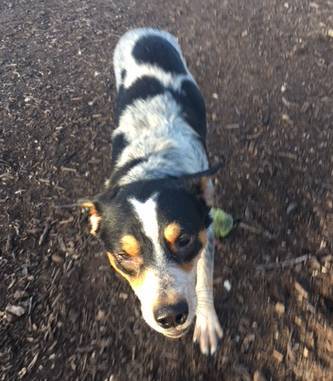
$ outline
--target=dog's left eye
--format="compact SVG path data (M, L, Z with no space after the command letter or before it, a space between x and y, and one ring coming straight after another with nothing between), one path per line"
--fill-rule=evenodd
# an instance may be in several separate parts
M177 239L173 245L172 245L171 249L174 253L183 257L187 257L188 255L192 255L196 250L196 241L195 236L184 233L182 233Z
M190 245L193 241L193 236L191 236L187 234L184 233L180 235L176 241L175 244L177 247L182 249L185 248Z
M167 244L174 257L175 260L180 262L189 261L193 259L200 251L201 246L199 241L196 235L192 235L184 232L182 232L179 236L174 243L167 242Z

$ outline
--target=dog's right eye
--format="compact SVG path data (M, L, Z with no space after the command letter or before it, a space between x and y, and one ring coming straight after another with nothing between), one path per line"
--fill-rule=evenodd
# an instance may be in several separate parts
M116 254L118 258L119 256L119 259L125 259L129 257L129 253L128 255L125 251L120 251Z
M132 257L125 252L120 250L114 255L116 263L117 266L123 271L129 275L134 275L138 273L142 264L142 258L140 257Z
M115 254L116 259L120 264L125 263L126 263L130 262L133 258L127 252L120 250Z

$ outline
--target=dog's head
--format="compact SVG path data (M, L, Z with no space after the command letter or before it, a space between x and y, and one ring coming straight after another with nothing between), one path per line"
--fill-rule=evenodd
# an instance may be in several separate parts
M103 242L111 266L128 281L141 303L143 317L152 328L166 336L175 338L183 335L191 324L195 315L196 301L195 287L196 279L196 265L202 251L206 244L207 236L206 230L211 222L209 215L212 186L209 177L217 171L217 167L204 172L179 178L172 178L134 182L120 187L115 186L91 200L82 201L81 206L89 216L91 232Z

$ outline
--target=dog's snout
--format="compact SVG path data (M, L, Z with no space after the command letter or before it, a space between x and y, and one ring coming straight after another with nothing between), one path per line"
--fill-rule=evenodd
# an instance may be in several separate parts
M154 313L155 319L160 326L165 329L169 328L173 328L180 325L184 324L187 318L188 314L188 305L184 300L178 303L173 305L168 305L157 308Z

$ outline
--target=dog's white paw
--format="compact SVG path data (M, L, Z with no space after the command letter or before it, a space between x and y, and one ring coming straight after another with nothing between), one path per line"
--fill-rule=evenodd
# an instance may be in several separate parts
M207 308L207 305L206 308L198 308L197 311L196 321L193 338L193 342L198 343L200 347L201 352L206 355L213 355L216 351L220 343L221 339L223 335L223 332L216 314L214 306Z

